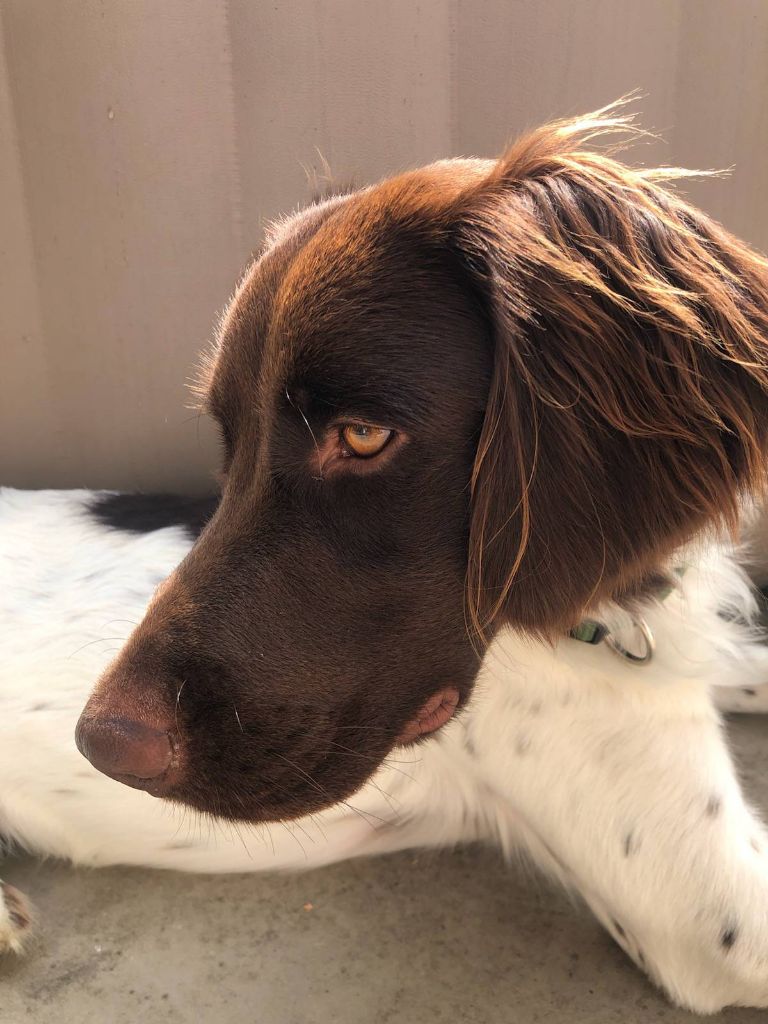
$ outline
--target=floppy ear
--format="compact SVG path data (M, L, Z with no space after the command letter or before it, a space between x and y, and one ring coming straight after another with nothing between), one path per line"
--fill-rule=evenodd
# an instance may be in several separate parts
M481 637L503 623L551 637L575 624L590 606L638 592L681 544L708 527L735 526L742 496L764 484L768 421L768 263L659 183L687 172L632 170L607 156L583 150L583 143L596 134L629 126L629 119L607 116L605 111L581 121L549 125L516 143L487 178L462 196L451 229L452 243L486 311L494 347L493 377L473 474L468 593L470 617Z

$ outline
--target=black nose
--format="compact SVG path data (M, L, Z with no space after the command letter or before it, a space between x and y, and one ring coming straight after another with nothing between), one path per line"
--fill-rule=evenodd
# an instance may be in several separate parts
M79 750L97 769L110 777L135 788L144 789L156 795L163 795L170 787L169 771L173 760L174 751L169 732L126 718L82 715L78 723L75 738Z

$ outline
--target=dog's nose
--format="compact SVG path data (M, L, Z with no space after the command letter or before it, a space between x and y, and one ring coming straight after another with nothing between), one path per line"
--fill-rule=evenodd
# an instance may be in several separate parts
M135 788L147 790L156 795L162 795L167 788L166 779L173 757L173 746L168 732L127 718L82 715L78 723L75 738L79 750L97 769L108 776Z

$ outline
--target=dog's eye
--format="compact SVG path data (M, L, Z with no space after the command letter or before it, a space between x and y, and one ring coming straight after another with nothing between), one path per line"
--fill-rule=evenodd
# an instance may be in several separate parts
M380 453L387 446L394 436L394 430L359 423L352 423L341 427L341 437L343 445L348 455L360 458L370 458Z

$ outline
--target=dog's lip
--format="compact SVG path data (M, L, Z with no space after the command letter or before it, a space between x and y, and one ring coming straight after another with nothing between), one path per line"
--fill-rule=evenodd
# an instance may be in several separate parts
M153 778L144 778L127 774L116 773L109 776L113 780L137 790L146 792L153 796L164 797L169 795L175 783L172 768L160 776Z
M397 738L396 743L402 745L414 742L418 737L435 732L449 721L457 710L460 700L458 688L449 686L442 689L433 694L420 710L416 716L412 718Z

